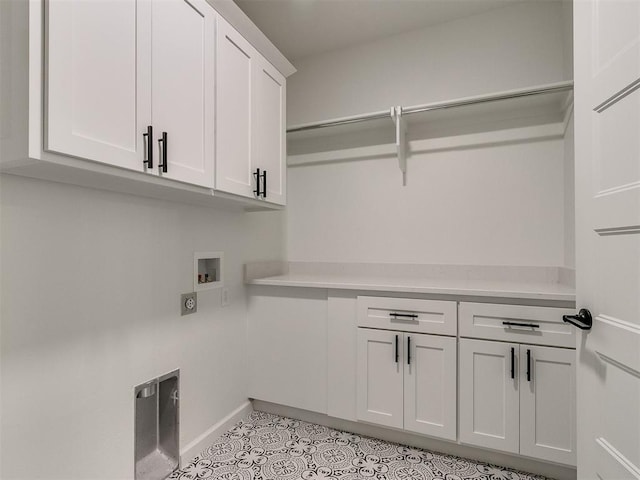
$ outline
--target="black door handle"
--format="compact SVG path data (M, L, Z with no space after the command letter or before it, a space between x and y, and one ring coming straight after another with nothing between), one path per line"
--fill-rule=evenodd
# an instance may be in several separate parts
M531 353L530 349L527 349L527 369L526 373L527 377L527 381L531 382Z
M161 156L161 163L157 167L161 168L163 173L167 173L168 169L167 154L167 132L162 132L162 138L158 139Z
M147 127L147 132L143 134L145 142L145 159L143 160L143 164L146 164L149 169L153 168L153 150L152 145L153 133L153 129L152 125Z
M582 330L591 330L593 323L592 316L589 310L584 308L579 311L578 315L563 315L563 321L571 324Z
M407 364L410 365L411 365L411 339L409 335L407 338Z

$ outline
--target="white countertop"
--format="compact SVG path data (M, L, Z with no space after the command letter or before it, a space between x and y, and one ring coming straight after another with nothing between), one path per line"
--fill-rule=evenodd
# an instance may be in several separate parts
M561 301L575 302L575 288L561 283L523 281L513 280L452 279L436 278L354 276L341 274L316 273L289 273L248 280L247 284L260 285L357 290L381 291L410 293L509 298Z

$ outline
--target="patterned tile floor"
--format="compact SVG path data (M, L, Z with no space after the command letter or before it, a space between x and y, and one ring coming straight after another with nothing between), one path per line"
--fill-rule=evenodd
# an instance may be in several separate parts
M172 474L169 478L183 480L205 479L210 480L353 480L357 479L392 480L546 480L542 477L447 455L439 454L332 429L322 426L262 412L254 411L228 431L219 441L207 449L190 464Z

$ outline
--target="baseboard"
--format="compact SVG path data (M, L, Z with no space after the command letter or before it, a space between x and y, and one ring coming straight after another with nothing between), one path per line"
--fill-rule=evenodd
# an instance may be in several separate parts
M186 446L181 452L181 465L187 465L200 453L206 448L215 442L219 437L225 433L236 423L250 413L253 409L251 402L248 400L226 416L220 421L208 429L202 434Z
M559 480L576 480L576 469L527 458L435 439L413 434L398 430L393 430L369 424L340 419L323 414L257 400L253 400L253 408L256 410L297 419L363 435L381 439L386 441L408 445L435 452L462 457L536 474Z

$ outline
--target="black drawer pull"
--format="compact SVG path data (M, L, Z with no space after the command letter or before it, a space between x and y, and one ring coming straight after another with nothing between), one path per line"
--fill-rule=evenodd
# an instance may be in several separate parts
M388 314L395 319L402 318L413 319L417 319L419 315L415 314L411 314L395 313L396 312Z
M502 324L509 327L511 326L515 326L533 328L540 328L540 325L531 323L516 322L508 321L503 321Z

